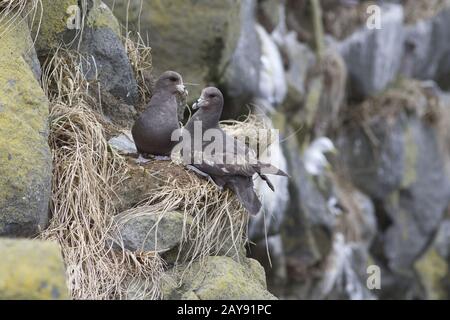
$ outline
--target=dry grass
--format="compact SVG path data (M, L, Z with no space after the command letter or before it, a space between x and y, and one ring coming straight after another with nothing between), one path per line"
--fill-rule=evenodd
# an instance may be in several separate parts
M120 224L126 223L129 218L145 215L157 215L160 221L167 212L177 211L183 213L184 217L183 231L180 235L180 245L177 252L175 267L182 265L184 269L195 261L200 261L209 256L224 255L232 257L239 261L245 244L247 240L246 235L248 220L248 215L230 191L221 192L217 190L216 186L200 178L196 175L173 163L156 162L149 163L145 168L158 183L160 187L156 189L139 205L121 214ZM149 230L149 234L153 231Z
M37 17L38 7L42 5L40 0L0 0L0 25L2 25L2 32L0 33L0 37L7 33L12 31L16 25L22 21L30 18L32 24L36 21L38 21L38 30L40 25L41 19L43 17Z
M271 120L264 117L266 116L250 114L243 121L231 120L221 121L220 125L225 132L230 135L239 138L245 137L246 141L245 142L252 148L260 153L264 152L267 148L269 146L275 142L278 132L272 128Z
M158 252L133 252L123 249L113 248L111 238L118 231L113 218L117 213L112 205L117 187L126 176L126 160L110 149L107 142L100 100L89 96L90 86L98 84L85 80L82 69L88 67L80 54L60 49L44 64L42 85L50 101L50 136L49 141L53 154L53 178L52 219L49 228L41 234L41 238L59 241L67 268L68 284L73 299L123 299L131 297L137 299L161 299L160 281L164 275L165 264ZM180 237L181 241L177 258L178 264L188 265L210 255L228 255L238 259L246 240L248 215L231 192L221 192L212 184L174 164L165 162L161 165L157 162L145 170L150 170L153 178L162 182L160 188L156 190L140 205L127 211L122 215L155 214L162 216L173 209L184 213L185 227ZM140 63L140 58L129 58Z
M50 134L49 143L53 152L53 161L54 169L53 176L52 219L49 228L41 234L42 239L56 239L61 246L67 268L68 284L72 297L76 299L119 299L127 297L131 279L141 279L140 285L144 288L143 294L149 298L158 298L160 294L158 282L163 270L163 262L157 253L134 253L123 250L113 251L108 237L113 225L114 209L111 205L115 186L123 179L124 161L108 147L103 126L99 121L101 108L87 94L89 85L83 75L79 56L60 49L48 63L44 69L43 86L50 100Z
M133 34L130 32L128 32L124 40L124 44L132 67L134 72L135 77L137 81L140 93L141 100L143 103L147 102L151 96L151 83L150 75L152 68L152 61L151 48L145 42L139 33Z

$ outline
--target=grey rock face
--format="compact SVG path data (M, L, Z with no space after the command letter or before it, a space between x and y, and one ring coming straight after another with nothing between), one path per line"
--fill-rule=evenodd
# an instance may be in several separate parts
M356 186L375 199L382 199L386 197L399 187L402 181L404 161L404 155L402 151L404 144L403 129L402 122L398 121L394 124L388 127L383 120L372 123L371 129L379 142L378 150L375 153L373 144L360 127L353 127L345 129L344 136L338 142L338 148L344 162L350 168L349 173Z
M138 89L129 60L124 47L118 35L111 28L88 28L84 32L80 50L89 60L85 64L85 71L88 79L93 80L97 77L103 89L108 91L117 98L129 104L135 104L138 98Z
M267 291L264 270L258 262L252 259L246 259L240 263L235 262L233 259L224 257L207 257L203 263L199 262L195 263L187 270L180 270L180 276L184 271L183 278L183 286L177 287L177 279L179 275L175 273L167 280L163 286L163 290L164 299L171 300L273 300L277 298Z
M0 236L15 237L26 237L33 236L48 225L49 217L49 204L51 192L51 166L52 162L48 142L48 101L36 78L34 63L29 64L25 56L30 55L30 49L33 45L26 21L17 22L7 33L0 25L0 172Z
M142 251L146 252L159 251L167 251L176 247L181 242L184 223L184 214L177 212L168 212L160 215L156 214L129 214L119 215L116 220L118 227L118 234L115 239L120 243L122 239L125 248L131 251Z
M414 25L406 27L405 34L405 50L402 67L402 73L408 76L420 79L429 80L439 80L443 77L449 75L450 71L450 7L439 13L437 16L428 20L420 21Z
M364 96L375 94L381 91L396 77L399 70L403 53L403 47L404 31L403 27L404 15L402 6L394 4L387 4L382 6L382 13L381 17L382 28L370 30L365 26L356 32L339 44L339 50L347 64L351 81L352 88L357 95Z
M433 129L414 118L409 124L409 132L411 140L411 144L404 147L406 152L412 148L417 148L417 154L413 155L410 150L407 156L411 159L415 156L416 160L408 164L411 168L405 171L415 175L415 177L404 176L404 179L411 181L409 185L403 185L391 201L392 211L388 209L388 213L393 222L393 226L386 232L385 246L386 254L391 263L391 268L400 270L411 265L417 257L426 247L441 222L446 209L450 201L450 183L436 137L436 133Z
M227 94L232 98L235 98L237 104L247 103L251 101L254 96L258 95L259 91L259 82L261 63L261 43L255 25L255 18L256 0L241 1L240 21L241 25L239 33L239 38L235 50L232 55L223 77L218 81L225 86Z

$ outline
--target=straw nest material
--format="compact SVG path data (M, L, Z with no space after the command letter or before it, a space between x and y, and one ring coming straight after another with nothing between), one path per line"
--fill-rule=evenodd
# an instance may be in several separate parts
M246 242L248 215L230 191L221 192L214 185L175 163L154 161L143 167L157 186L138 203L122 212L117 212L116 202L122 183L127 179L133 160L120 155L108 145L107 136L108 125L103 116L100 99L89 95L90 87L100 85L95 82L89 82L84 78L82 67L87 61L76 52L59 49L45 64L43 70L43 87L50 101L50 136L49 141L53 154L53 179L52 218L50 226L41 233L40 238L59 241L67 268L68 285L73 299L121 299L130 297L130 292L140 292L134 298L161 299L161 281L167 270L167 265L161 257L163 252L132 251L112 245L121 225L129 217L139 215L156 215L161 218L168 212L176 210L184 215L184 225L174 269L183 264L185 270L191 263L212 255L227 255L239 260ZM127 42L128 53L134 53L130 58L137 76L151 66L149 49ZM236 136L253 130L261 124L255 117L245 122L224 124L227 130ZM145 79L141 77L141 95L149 92L144 86ZM120 213L119 225L114 218Z

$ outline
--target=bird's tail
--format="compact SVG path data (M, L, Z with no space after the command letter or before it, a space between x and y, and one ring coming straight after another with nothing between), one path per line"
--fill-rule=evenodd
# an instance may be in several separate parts
M258 174L267 184L269 188L273 191L275 191L275 190L274 186L270 180L266 175L267 174L277 175L280 176L289 177L284 171L270 164L267 164L259 162L258 165L254 166L255 169Z
M259 175L274 175L288 177L290 176L282 170L274 166L275 165L259 162L258 163L258 164L254 166L253 166L256 171Z
M232 183L228 184L233 191L236 195L238 199L245 209L252 215L257 215L261 209L262 205L257 195L254 190L253 186L253 182L251 178L247 177L236 177L237 180Z

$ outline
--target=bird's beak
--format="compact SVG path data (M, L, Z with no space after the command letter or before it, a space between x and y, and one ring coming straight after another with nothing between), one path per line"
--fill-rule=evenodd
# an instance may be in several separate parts
M196 110L203 107L207 105L207 101L201 97L197 100L197 102L193 104L192 109L195 110Z
M177 90L179 93L187 96L188 95L188 91L184 85L182 84L176 86Z
M333 155L338 155L339 153L338 149L336 148L334 148L329 152Z

